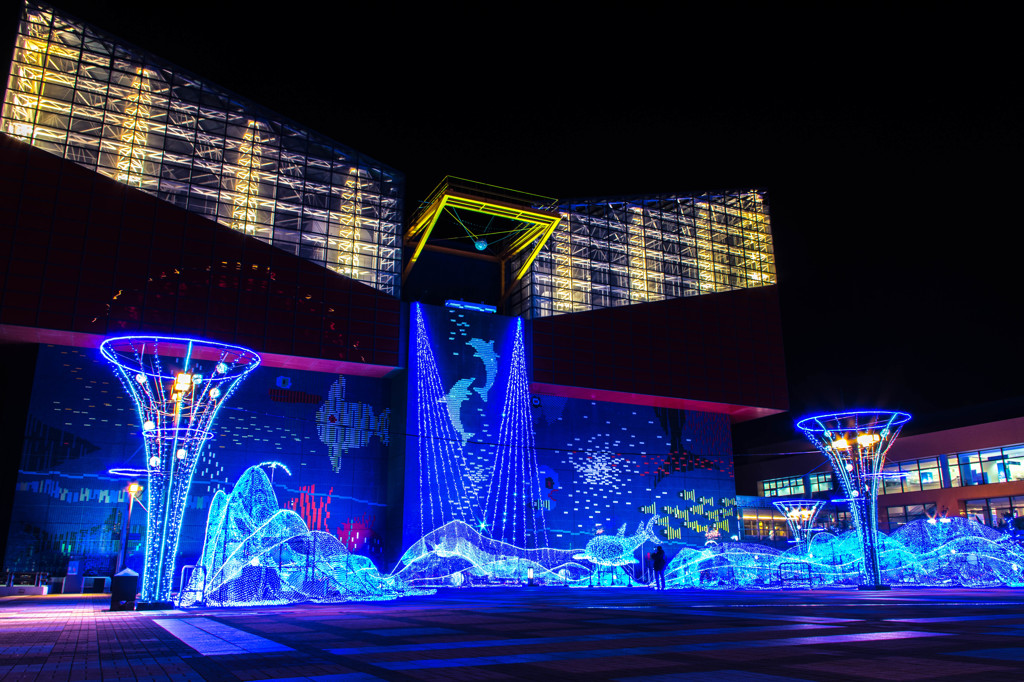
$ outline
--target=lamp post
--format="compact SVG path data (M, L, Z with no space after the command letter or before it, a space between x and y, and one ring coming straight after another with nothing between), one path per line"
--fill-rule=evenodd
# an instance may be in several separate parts
M860 585L860 589L872 590L890 589L882 584L877 542L877 487L887 451L898 435L902 426L911 418L908 413L885 411L854 411L805 418L796 425L819 450L826 455L843 487L858 534L863 554L865 582Z
M121 547L115 573L118 573L126 567L127 555L127 544L133 505L136 495L144 488L137 482L132 482L126 489L129 495L128 509L125 524L122 524L121 535Z

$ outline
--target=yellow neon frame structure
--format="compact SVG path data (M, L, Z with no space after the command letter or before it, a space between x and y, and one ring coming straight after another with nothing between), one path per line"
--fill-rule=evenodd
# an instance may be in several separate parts
M443 211L447 209L460 209L515 221L524 225L519 234L497 259L501 265L502 279L502 301L525 274L561 220L561 215L554 211L516 205L490 198L484 198L452 187L451 178L446 177L434 192L427 208L421 212L404 236L407 245L415 240L415 249L403 272L401 280L405 281L426 245L432 231ZM509 285L504 283L504 265L511 258L528 249L533 242L537 242Z

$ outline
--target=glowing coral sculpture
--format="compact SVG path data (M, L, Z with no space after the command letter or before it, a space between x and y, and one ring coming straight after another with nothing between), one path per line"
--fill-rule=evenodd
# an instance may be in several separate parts
M148 514L144 570L142 580L142 602L169 602L182 518L193 475L206 442L212 437L211 428L218 411L238 385L260 362L259 356L249 349L220 343L181 338L134 336L107 339L100 346L101 353L113 365L135 405L140 420L147 464L148 483L146 487Z
M190 606L203 601L212 606L232 606L394 599L404 591L401 582L391 576L380 574L369 558L350 553L341 541L327 533L309 530L302 518L293 511L280 508L270 481L261 467L248 468L237 481L230 495L218 490L211 505L202 557L186 589L182 593L181 606Z

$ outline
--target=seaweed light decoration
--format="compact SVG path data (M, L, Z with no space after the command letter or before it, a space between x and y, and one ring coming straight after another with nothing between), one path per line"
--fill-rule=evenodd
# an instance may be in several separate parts
M205 443L212 437L211 428L220 408L238 385L260 362L259 356L249 349L218 343L185 338L135 336L106 339L100 346L101 354L113 365L135 405L142 428L148 479L146 487L148 515L141 594L143 603L169 603L182 518L192 478Z
M853 411L805 418L797 424L813 444L827 456L843 487L860 540L866 583L861 584L861 589L886 589L881 577L877 542L877 488L887 451L911 415L903 412L875 411Z

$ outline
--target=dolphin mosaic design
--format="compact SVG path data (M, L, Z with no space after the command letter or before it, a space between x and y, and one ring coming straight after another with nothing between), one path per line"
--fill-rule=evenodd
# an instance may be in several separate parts
M494 352L494 340L487 341L477 338L472 338L466 343L475 350L474 357L481 359L485 369L485 381L482 387L474 387L473 390L478 393L483 401L487 402L489 393L494 383L497 370L498 355Z
M466 442L475 434L471 432L466 432L462 422L462 405L471 395L469 387L475 380L475 378L463 378L456 382L446 396L446 400L451 421L462 438L462 445L465 446Z
M598 565L617 566L638 563L634 556L634 551L646 541L659 542L653 531L653 525L657 517L650 518L645 527L642 521L638 526L637 531L631 536L625 537L626 523L619 529L616 535L598 535L592 538L587 544L584 552L574 555L574 559L590 561Z

